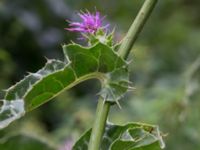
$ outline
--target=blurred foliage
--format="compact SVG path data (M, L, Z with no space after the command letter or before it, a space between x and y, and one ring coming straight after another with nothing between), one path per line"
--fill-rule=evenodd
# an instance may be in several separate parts
M3 142L1 143L4 143L0 145L1 150L2 149L9 150L14 150L12 149L19 150L36 150L34 149L41 150L45 150L50 149L48 150L53 150L53 147L49 146L48 145L48 144L41 141L38 141L37 137L35 140L33 137L31 137L24 135L16 135L11 137L7 139L6 139L5 143ZM17 147L16 146L16 145L21 145Z
M135 83L136 90L128 94L125 101L121 103L122 109L114 107L110 115L110 120L116 123L121 124L127 121L138 121L155 124L158 124L166 137L166 150L177 150L200 149L200 122L199 120L200 112L199 108L200 104L200 63L199 59L200 55L200 15L199 11L200 7L200 0L172 0L162 1L160 0L157 6L133 49L130 60L132 60L130 68L131 72L131 80ZM77 20L76 14L77 10L82 10L87 9L93 11L96 9L106 15L107 21L111 23L111 26L116 28L116 40L118 41L122 39L133 20L143 1L139 0L125 0L116 2L115 0L106 1L78 0L38 0L32 1L22 0L18 1L6 0L0 0L0 7L0 89L5 89L19 80L28 72L34 72L43 66L45 62L45 57L50 58L58 58L62 59L62 53L61 44L69 43L71 39L80 43L83 41L76 40L77 35L65 31L62 29L68 26L65 20ZM59 146L66 141L78 139L76 138L92 125L93 120L93 116L96 106L97 98L96 94L99 88L99 84L95 79L85 83L82 83L69 91L57 97L55 101L51 101L38 109L28 114L22 119L14 123L5 130L0 131L0 143L4 142L5 135L15 135L25 131L30 135L35 135L50 142L53 145Z

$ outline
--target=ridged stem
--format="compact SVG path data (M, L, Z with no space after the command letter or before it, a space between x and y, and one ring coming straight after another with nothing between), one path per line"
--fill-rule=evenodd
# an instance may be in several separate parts
M92 133L90 139L90 143L88 149L89 150L97 150L99 149L102 138L104 131L105 126L109 111L110 107L110 102L105 101L104 99L100 98L98 101L98 103L95 118L96 116L95 121L93 126Z

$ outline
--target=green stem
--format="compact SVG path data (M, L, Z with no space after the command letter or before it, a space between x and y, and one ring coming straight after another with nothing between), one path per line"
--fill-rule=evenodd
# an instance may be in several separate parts
M152 11L157 1L158 0L146 0L144 3L137 16L133 23L129 29L128 34L127 32L126 36L123 41L121 46L120 47L118 52L121 57L126 59L128 56L138 36L146 22Z
M127 58L136 40L146 21L150 15L157 1L158 0L146 0L143 5L136 18L130 28L121 46L120 45L119 54L120 56L125 59ZM102 138L105 128L106 122L111 104L112 103L107 102L107 101L100 98L98 102L97 110L96 112L96 116L92 130L88 150L99 150Z
M96 116L94 124L92 129L92 133L90 139L90 143L88 149L89 150L98 150L100 146L101 141L104 131L106 122L110 107L110 102L108 102L104 100L101 97L98 101L98 104L96 112Z

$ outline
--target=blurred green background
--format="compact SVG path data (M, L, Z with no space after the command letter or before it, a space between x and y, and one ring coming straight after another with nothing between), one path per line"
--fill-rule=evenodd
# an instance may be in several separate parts
M141 34L130 56L131 63L130 68L130 77L134 84L136 90L128 93L121 103L122 109L114 107L110 113L109 120L118 124L124 124L125 122L136 121L159 125L165 137L166 145L166 150L200 150L200 38L200 0L160 0L157 6ZM61 44L68 43L72 40L79 43L83 42L75 39L80 36L63 30L68 24L64 20L78 20L76 13L80 10L87 9L91 11L99 10L104 15L106 15L106 22L110 23L112 28L116 27L116 40L122 39L127 31L138 11L144 1L138 0L103 0L99 1L89 0L36 0L32 1L24 0L0 0L0 89L5 89L12 85L21 79L29 72L35 72L44 65L46 61L45 57L52 58L63 59ZM58 147L64 143L71 144L86 130L90 128L94 118L94 114L98 98L96 95L100 87L99 82L95 80L82 83L35 110L29 113L23 118L14 123L4 130L0 130L0 149L5 150L13 149L12 145L16 150L40 150ZM48 145L46 148L43 143Z

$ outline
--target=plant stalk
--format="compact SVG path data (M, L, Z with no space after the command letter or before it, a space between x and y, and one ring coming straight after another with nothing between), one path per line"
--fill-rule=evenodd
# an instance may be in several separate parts
M89 145L88 150L98 150L100 146L101 140L103 135L106 122L110 107L111 103L104 100L105 99L100 98L98 101L97 109L96 112L96 116L94 124L92 129L92 133L90 139L90 141Z
M136 40L144 25L151 13L157 1L158 0L146 0L143 5L136 18L131 26L118 51L120 56L125 59L127 58ZM104 133L106 123L111 103L106 101L101 98L98 100L98 104L96 112L96 116L92 130L92 131L88 148L88 150L99 150L102 139L102 137Z
M118 52L121 57L125 59L127 58L134 44L137 39L138 36L146 22L156 4L158 0L146 0L143 5L135 19L128 31L120 47Z

